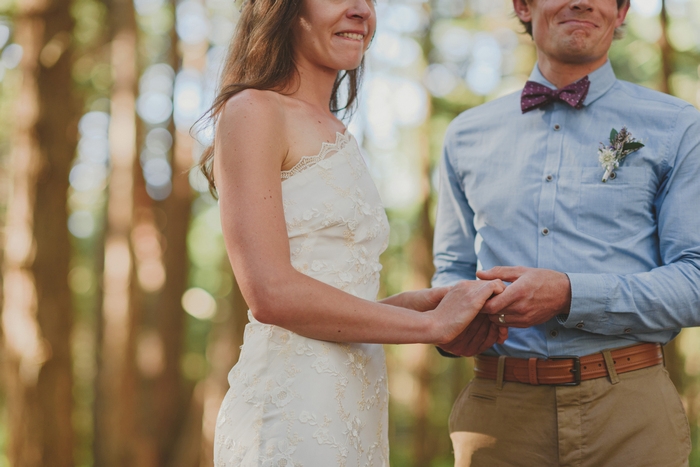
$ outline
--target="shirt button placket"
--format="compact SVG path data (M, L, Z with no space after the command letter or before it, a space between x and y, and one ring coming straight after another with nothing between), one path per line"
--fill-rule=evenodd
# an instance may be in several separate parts
M551 269L556 268L554 242L550 241L555 215L557 184L552 183L557 175L557 171L561 164L563 146L562 142L564 135L563 127L567 116L567 107L554 105L549 108L551 113L548 120L547 141L544 154L545 158L543 168L542 183L538 213L538 228L539 238L537 256L537 267Z

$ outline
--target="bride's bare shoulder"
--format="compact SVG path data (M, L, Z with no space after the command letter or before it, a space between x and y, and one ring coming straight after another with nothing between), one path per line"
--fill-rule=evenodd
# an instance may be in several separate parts
M227 127L231 126L247 132L255 129L259 131L277 133L284 127L285 117L285 111L283 103L283 97L278 93L266 90L248 89L238 93L230 98L225 104L219 116L218 126Z
M236 94L225 103L217 119L215 131L215 171L217 165L225 166L232 163L238 168L252 164L257 167L268 167L278 172L288 151L285 111L280 102L280 95L274 92L249 89ZM255 167L250 167L246 170L255 170Z

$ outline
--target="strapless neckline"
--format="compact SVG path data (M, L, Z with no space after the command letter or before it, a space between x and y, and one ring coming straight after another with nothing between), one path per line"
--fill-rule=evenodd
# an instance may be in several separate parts
M352 135L346 127L345 132L340 132L336 131L336 138L333 143L323 142L320 150L317 154L309 156L303 156L290 170L281 171L281 176L282 182L318 163L320 161L332 157L340 152L352 139Z

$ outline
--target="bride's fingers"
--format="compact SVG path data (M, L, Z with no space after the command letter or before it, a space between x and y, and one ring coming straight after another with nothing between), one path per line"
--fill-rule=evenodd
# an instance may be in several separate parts
M439 287L430 289L430 301L436 304L440 302L450 290L452 288L447 286Z
M470 305L478 305L479 311L483 307L487 300L494 295L498 295L505 290L505 285L499 280L486 282L478 288L474 290L469 294L474 302Z
M497 286L497 288L495 294L499 294L505 291L506 290L506 286L504 282L499 279L497 279L493 281Z

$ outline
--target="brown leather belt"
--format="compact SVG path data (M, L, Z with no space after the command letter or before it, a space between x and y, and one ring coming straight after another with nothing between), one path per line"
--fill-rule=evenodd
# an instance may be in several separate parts
M660 344L652 343L644 343L631 346L579 357L566 356L543 359L532 358L527 359L504 357L504 365L503 381L514 382L536 385L577 385L582 381L604 377L608 375L605 359L607 352L617 374L623 373L645 368L663 363L663 352ZM482 378L497 380L499 357L476 355L475 360L475 376Z

